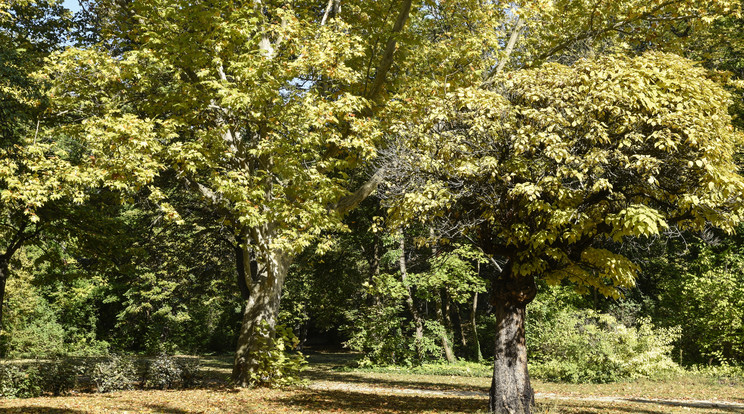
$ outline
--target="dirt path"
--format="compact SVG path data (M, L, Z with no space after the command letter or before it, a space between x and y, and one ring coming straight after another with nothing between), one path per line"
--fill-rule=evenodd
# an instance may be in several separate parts
M557 400L603 402L610 403L627 402L695 408L718 408L730 410L741 409L744 414L744 404L735 402L712 400L686 400L607 396L574 396L549 393L535 393L536 400ZM440 390L405 388L379 387L332 381L314 381L307 387L317 390L327 390L379 394L412 395L426 396L469 397L477 397L488 398L487 393L475 391L452 390L448 391Z

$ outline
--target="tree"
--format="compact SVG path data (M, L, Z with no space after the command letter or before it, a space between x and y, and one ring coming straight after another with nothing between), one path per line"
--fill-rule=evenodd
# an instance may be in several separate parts
M697 231L713 225L731 233L741 218L743 181L732 158L742 136L732 128L726 105L730 100L725 90L707 78L706 71L675 55L650 52L638 57L611 56L579 61L571 67L553 63L497 76L490 89L461 88L442 98L431 98L426 120L416 125L406 123L399 131L408 137L391 158L396 160L400 177L411 177L405 183L389 190L395 202L395 221L444 221L460 224L459 233L484 252L501 271L491 275L492 301L498 322L495 349L494 375L490 395L490 409L494 412L530 412L533 396L529 381L524 331L525 308L537 294L536 280L541 278L554 284L566 279L580 290L593 287L606 296L619 297L618 287L632 287L639 267L617 252L619 245L631 239L662 237L669 228Z
M43 95L38 91L39 84L29 75L41 66L44 57L61 44L67 24L64 9L55 1L4 1L0 7L0 240L0 328L1 330L5 289L11 259L24 245L35 238L53 215L54 208L43 208L63 193L56 188L65 169L59 168L59 163L39 156L47 144L39 135L40 115L43 110ZM47 183L41 177L49 177Z
M106 175L128 185L130 176L147 177L142 187L168 167L178 183L210 205L216 221L230 230L236 249L237 273L246 304L233 374L238 385L249 385L260 356L258 329L265 322L273 329L286 274L294 256L325 230L342 228L341 216L373 191L379 175L355 191L348 191L347 171L373 157L380 135L376 104L393 61L396 42L390 34L400 32L408 18L411 1L396 2L393 22L377 2L350 7L348 20L365 22L355 29L334 14L333 2L325 9L300 2L294 6L280 2L216 2L208 6L200 2L172 1L132 2L129 11L137 16L130 32L113 34L130 40L129 49L113 56L104 48L68 49L45 72L54 81L55 111L84 119L57 130L79 141L91 163L109 162ZM144 188L173 220L180 221L179 214L166 201L159 186ZM381 38L362 39L360 32L375 32ZM366 69L375 73L369 79L361 76ZM370 58L380 63L367 67Z

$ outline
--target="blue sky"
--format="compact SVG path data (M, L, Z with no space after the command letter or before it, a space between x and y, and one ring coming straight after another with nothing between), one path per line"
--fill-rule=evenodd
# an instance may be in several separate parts
M64 0L63 3L64 6L69 9L74 13L80 9L79 5L78 0Z

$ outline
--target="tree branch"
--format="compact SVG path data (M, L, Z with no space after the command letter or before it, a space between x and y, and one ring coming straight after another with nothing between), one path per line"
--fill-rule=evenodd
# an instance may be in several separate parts
M481 85L481 87L486 87L493 83L495 76L502 72L514 49L517 41L524 27L524 21L518 16L508 42L504 55L495 69L491 72L489 74L486 80Z
M377 69L374 82L367 96L370 101L374 100L380 93L386 77L393 63L393 57L396 47L396 35L401 31L407 20L411 9L412 0L404 0L401 8L390 36L388 39L380 64Z
M341 215L343 215L355 208L363 201L375 191L383 180L385 173L385 168L379 168L372 177L353 193L341 199L330 209L337 212Z
M321 26L325 25L326 22L333 7L334 0L329 0L323 16L320 25Z

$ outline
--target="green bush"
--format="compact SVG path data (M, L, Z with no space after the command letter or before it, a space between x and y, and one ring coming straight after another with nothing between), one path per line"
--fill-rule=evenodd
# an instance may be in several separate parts
M350 311L347 318L354 322L344 329L350 338L345 344L349 349L363 353L364 357L359 362L360 367L366 367L380 365L401 365L410 366L414 363L416 356L412 335L408 335L403 329L409 325L406 320L400 316L402 306L398 304L388 306L381 304L362 309Z
M288 351L297 347L299 341L290 328L280 325L275 327L275 335L271 335L269 325L264 321L257 331L256 336L261 343L257 349L262 349L258 355L259 363L259 368L251 374L251 384L261 386L281 386L302 383L299 375L307 363L303 355L299 352L293 354Z
M198 385L201 379L200 372L201 364L199 359L189 360L191 359L185 359L179 362L179 366L181 370L181 386L184 388L190 388L194 387Z
M672 268L673 273L664 282L661 298L663 320L669 324L682 326L682 337L678 344L686 362L732 364L744 362L744 256L738 251L716 255L708 248L704 248L699 257L689 265Z
M41 392L40 376L37 368L29 366L22 366L0 363L0 397L9 398L30 398L39 396Z
M68 359L58 359L48 363L41 364L39 373L42 390L46 392L50 392L56 396L64 394L74 389L78 383L78 376L83 372L83 368L72 360Z
M719 365L698 365L690 367L687 371L687 373L691 374L697 378L702 377L709 378L714 384L727 384L735 386L744 385L744 365L731 365L724 363Z
M91 376L92 381L96 386L97 391L102 393L120 390L125 390L132 389L136 379L136 371L133 363L131 359L126 357L116 355L112 355L107 360L95 364Z
M157 357L148 364L144 383L146 387L152 388L163 389L175 388L181 385L182 379L182 370L178 362L174 357L163 354Z
M530 371L537 378L553 381L582 382L609 382L638 377L651 378L680 371L678 365L672 361L670 354L673 342L679 338L679 329L655 329L648 319L640 319L635 327L627 327L610 315L590 310L569 310L557 311L548 318L531 320L528 329L528 350L530 354Z
M404 374L423 375L457 376L460 377L475 377L490 378L493 374L493 365L489 362L488 364L459 360L453 363L441 362L426 362L417 366L406 367L392 365L384 366L350 367L337 367L333 370L344 372L366 372Z

